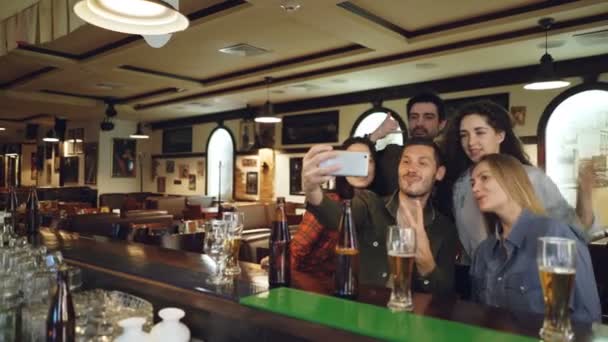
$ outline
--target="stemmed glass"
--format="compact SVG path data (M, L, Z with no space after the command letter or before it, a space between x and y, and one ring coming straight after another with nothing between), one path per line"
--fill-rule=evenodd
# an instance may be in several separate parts
M414 264L416 249L415 229L408 227L403 227L396 225L388 226L387 243L387 249L390 274L390 280L392 280L392 291L387 307L394 311L413 311L413 305L411 291L411 282Z
M241 270L238 263L239 252L242 238L242 234L244 226L244 212L225 212L222 219L226 222L227 228L228 256L226 262L226 267L223 273L230 276L241 274Z
M225 280L223 273L224 264L228 254L227 243L227 233L226 235L227 227L226 222L221 220L211 220L206 223L206 227L204 245L204 252L216 263L215 272L209 280L210 283L216 285L223 284Z

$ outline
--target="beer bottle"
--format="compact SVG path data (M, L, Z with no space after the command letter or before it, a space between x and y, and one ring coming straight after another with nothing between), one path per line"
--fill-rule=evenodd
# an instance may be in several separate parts
M285 209L285 197L278 197L276 203L275 216L272 222L272 227L270 239L269 272L269 284L271 288L284 286L289 288L291 279L290 258L290 250L289 246L290 240L290 234Z
M28 199L26 205L26 234L29 244L37 245L39 241L40 215L39 210L39 203L37 195L36 188L32 187L30 191Z
M47 336L47 342L71 342L75 341L75 323L76 317L68 283L68 273L66 268L61 267L57 273L57 287L52 299L47 318L46 326Z
M351 203L351 199L345 199L342 203L342 214L339 225L338 238L335 250L336 254L336 269L334 277L335 285L335 295L342 298L351 299L356 298L358 294L359 276L359 250L355 227L352 216Z

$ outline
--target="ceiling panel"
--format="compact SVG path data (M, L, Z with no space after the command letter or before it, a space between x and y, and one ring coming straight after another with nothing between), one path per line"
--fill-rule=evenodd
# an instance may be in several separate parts
M0 84L4 84L18 79L19 78L27 75L42 69L49 66L41 63L33 62L16 55L12 55L3 56L0 60Z
M221 20L207 22L193 27L187 31L175 35L164 49L153 49L143 45L110 59L114 62L133 65L143 68L196 78L207 78L292 58L299 57L351 45L351 42L336 38L326 33L313 30L309 27L295 22L285 15L270 17L266 16L263 11L254 7L233 14ZM219 53L219 49L241 43L245 43L271 51L267 54L250 57L243 57Z
M506 10L532 4L546 2L542 0L508 0L496 1L474 0L461 1L455 2L451 0L418 1L416 0L385 0L381 1L373 0L354 0L350 2L400 27L409 31L413 31L434 26Z

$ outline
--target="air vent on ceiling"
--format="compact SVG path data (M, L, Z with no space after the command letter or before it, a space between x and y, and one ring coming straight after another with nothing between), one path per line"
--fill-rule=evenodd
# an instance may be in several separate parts
M577 34L573 36L578 43L584 46L592 46L602 44L608 44L608 30L600 30L598 31L589 32L585 33Z
M255 56L265 54L271 51L267 50L247 44L242 43L235 45L231 46L220 49L219 51L223 53L235 55L245 57Z

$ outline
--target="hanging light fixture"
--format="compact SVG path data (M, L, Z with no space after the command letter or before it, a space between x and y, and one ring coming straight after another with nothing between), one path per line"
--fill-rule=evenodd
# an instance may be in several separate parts
M272 77L266 77L265 80L266 84L267 100L263 107L261 112L255 117L254 121L260 123L278 123L282 121L281 117L276 115L274 111L274 105L270 102L269 97L269 88L272 81Z
M178 6L178 0L80 0L74 7L74 12L82 19L90 24L110 30L129 34L150 35L163 35L185 30L189 26L189 22L187 18L177 10Z
M548 31L554 22L554 18L543 18L539 20L539 24L545 31L545 52L540 61L540 68L533 82L525 85L524 88L528 90L541 90L562 88L570 85L570 82L560 79L555 72L555 67L553 58L548 52Z
M59 139L56 132L55 128L51 128L47 133L45 137L42 139L44 142L55 143L59 142Z
M139 123L137 124L137 128L134 134L131 134L130 137L132 139L149 139L149 135L145 134L144 134L143 130L142 125L143 124Z

